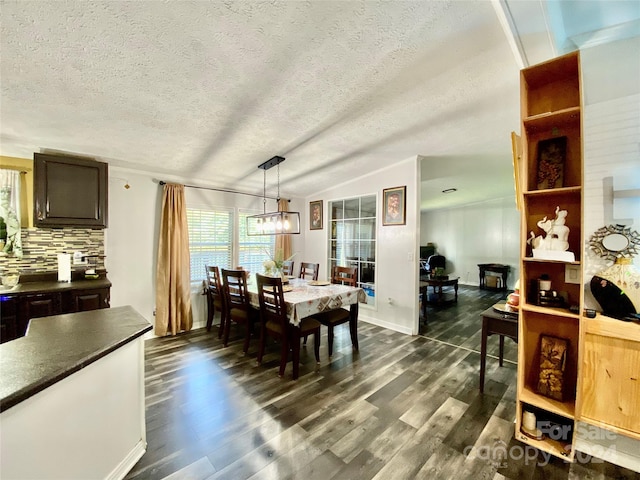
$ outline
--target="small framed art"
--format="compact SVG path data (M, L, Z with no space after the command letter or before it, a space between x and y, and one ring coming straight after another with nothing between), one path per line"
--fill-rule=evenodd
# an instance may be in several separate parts
M323 227L323 203L321 199L317 201L313 201L309 203L310 230L321 230Z
M398 187L383 189L383 204L382 208L384 213L383 218L383 225L406 225L406 186Z
M537 182L537 189L546 189L563 187L564 181L564 167L566 155L567 141L567 137L564 136L538 141L538 159Z

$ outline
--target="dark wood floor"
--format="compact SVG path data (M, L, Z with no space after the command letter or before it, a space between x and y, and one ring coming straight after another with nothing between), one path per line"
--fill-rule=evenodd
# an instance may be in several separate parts
M428 309L428 322L421 321L421 336L409 336L361 322L359 326L360 352L352 352L347 325L337 328L333 360L327 358L326 331L323 327L321 364L316 367L312 347L303 348L299 381L291 381L291 365L282 379L277 376L279 351L276 345L270 345L262 366L256 364L256 343L252 343L248 356L242 356L242 340L236 335L228 347L223 349L215 327L210 333L202 329L175 337L149 340L146 344L146 412L148 450L126 479L323 479L537 479L638 479L638 474L595 459L568 464L558 459L532 455L513 437L515 409L516 344L506 340L506 364L500 369L496 358L489 358L484 396L478 390L480 327L479 313L506 296L461 286L458 305ZM498 338L489 338L489 354L496 355Z

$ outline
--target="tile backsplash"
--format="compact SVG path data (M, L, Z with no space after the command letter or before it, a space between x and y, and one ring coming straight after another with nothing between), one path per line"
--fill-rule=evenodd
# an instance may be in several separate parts
M0 256L0 272L13 272L23 274L57 271L57 253L68 253L73 255L76 250L88 255L100 255L96 262L97 268L104 268L104 230L100 229L70 228L53 229L49 228L42 229L38 228L23 228L21 232L22 236L23 258L19 259L9 256Z

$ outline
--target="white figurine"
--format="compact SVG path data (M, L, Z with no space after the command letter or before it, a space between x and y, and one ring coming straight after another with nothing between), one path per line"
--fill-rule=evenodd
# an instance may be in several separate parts
M570 230L565 224L568 212L557 206L555 211L556 219L549 219L546 215L542 220L536 223L538 227L546 232L546 236L535 236L534 232L530 232L530 238L526 241L533 247L533 254L534 258L541 258L555 260L574 261L575 257L573 253L567 251L569 247L568 239Z

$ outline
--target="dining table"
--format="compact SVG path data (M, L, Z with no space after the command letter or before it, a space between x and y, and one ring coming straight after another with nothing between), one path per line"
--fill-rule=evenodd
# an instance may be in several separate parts
M366 293L362 288L330 283L329 281L314 281L300 278L288 277L288 282L284 286L284 298L290 323L295 326L299 326L301 319L321 312L349 306L351 315L350 326L353 332L357 329L358 307L359 303L366 303L367 299ZM248 291L251 305L259 310L259 301L256 277L252 274L248 281Z

